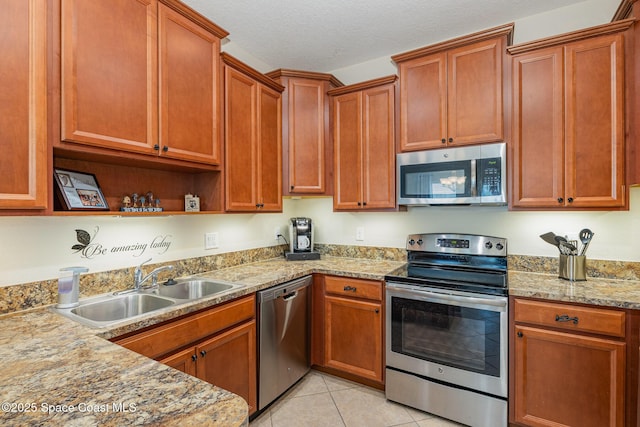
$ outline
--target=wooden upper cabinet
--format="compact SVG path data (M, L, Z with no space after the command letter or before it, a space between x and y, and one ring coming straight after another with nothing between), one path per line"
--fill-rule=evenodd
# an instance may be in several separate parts
M62 94L62 119L61 146L68 150L82 150L77 144L131 153L151 155L207 164L218 164L221 156L219 114L220 92L219 57L220 41L227 33L176 0L116 0L109 2L89 2L77 0L62 0L61 22L62 34L61 64Z
M100 147L143 153L154 153L154 145L157 141L157 2L153 0L119 0L108 2L90 2L78 0L63 0L61 18L62 40L62 140Z
M513 24L509 24L391 57L398 65L400 77L400 151L413 151L453 145L463 145L500 141L504 138L503 113L503 67L504 49L509 42L513 29Z
M563 95L563 54L562 47L553 47L520 55L513 58L513 93L514 101L512 159L512 188L510 192L514 207L558 206L557 198L564 194L564 145L563 118L564 114Z
M509 51L513 54L513 137L511 165L512 173L511 206L515 208L625 208L627 201L625 190L624 95L624 35L620 32L629 27L627 23L610 24L536 42L510 47Z
M284 88L272 80L227 54L223 52L222 57L225 64L225 104L226 188L226 211L252 211L277 212L282 210L282 185L281 92Z
M387 77L336 89L329 92L333 99L334 125L334 210L371 209L387 209L395 207L395 86L396 76Z
M48 204L48 185L49 179L47 133L47 88L46 81L47 59L47 2L43 0L12 0L3 2L3 11L0 15L0 50L4 59L0 73L0 86L2 90L0 97L0 143L3 153L0 157L0 168L3 178L0 182L0 209L46 209Z
M283 153L283 195L315 194L331 194L333 187L333 156L330 125L331 107L327 94L328 90L343 85L330 74L278 69L266 75L286 87L283 96L283 125L282 129Z
M213 164L219 164L221 151L219 120L219 68L220 38L170 8L159 4L159 110L160 130L159 137L160 155L171 158Z

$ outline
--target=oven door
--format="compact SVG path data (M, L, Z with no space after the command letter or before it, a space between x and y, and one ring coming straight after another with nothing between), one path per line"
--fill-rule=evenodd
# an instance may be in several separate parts
M428 378L435 381L454 385L506 398L508 385L507 378L508 297L468 293L390 282L386 283L386 361L387 367Z

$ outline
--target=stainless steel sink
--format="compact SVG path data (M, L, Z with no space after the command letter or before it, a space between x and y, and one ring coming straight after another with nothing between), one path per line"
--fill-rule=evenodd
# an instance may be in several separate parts
M158 290L157 289L159 295L177 299L196 299L201 298L226 291L236 287L235 285L218 281L203 279L191 279L183 281L178 281L178 283L171 285L159 285Z
M59 312L66 312L81 319L87 320L92 324L103 324L100 322L112 322L127 319L177 304L173 300L156 295L134 293L123 295L113 296L94 302L89 302L69 310L59 310Z

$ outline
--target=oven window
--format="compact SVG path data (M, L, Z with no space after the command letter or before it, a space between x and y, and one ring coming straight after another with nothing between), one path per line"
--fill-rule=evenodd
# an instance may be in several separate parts
M401 197L406 198L446 198L467 197L471 196L471 161L456 161L454 162L449 162L430 164L422 164L401 166Z
M391 346L393 352L470 371L500 377L500 313L492 311L392 297L391 302Z

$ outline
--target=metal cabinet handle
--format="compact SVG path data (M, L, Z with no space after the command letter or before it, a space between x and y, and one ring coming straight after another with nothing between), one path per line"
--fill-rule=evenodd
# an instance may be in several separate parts
M168 146L163 146L163 152L168 152L169 148Z
M453 138L451 136L448 140L449 143L452 143L453 142Z
M571 203L575 200L571 197L569 197L568 200L569 203Z
M379 309L375 309L374 311L377 315L379 313Z
M196 362L197 360L197 355L193 354L191 357L192 361Z
M159 144L155 144L153 147L154 150L159 151L160 147Z
M518 337L521 338L523 337L523 333L520 331L518 331L517 334Z
M344 286L343 290L345 291L349 291L356 292L357 290L357 288L352 286Z
M571 317L568 315L556 315L555 319L557 323L558 322L568 322L572 321L574 325L577 324L578 324L579 319L577 316L573 317Z
M204 351L203 349L200 353L202 357L205 357L206 353L205 349Z
M444 138L442 138L441 143L444 144L446 143L446 139Z

